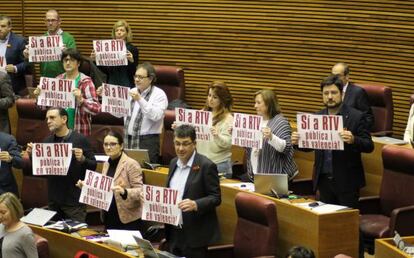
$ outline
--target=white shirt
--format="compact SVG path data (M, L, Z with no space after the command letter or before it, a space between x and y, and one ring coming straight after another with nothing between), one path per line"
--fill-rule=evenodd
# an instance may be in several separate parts
M178 190L181 195L182 199L185 188L186 182L192 166L194 159L196 151L194 151L192 155L188 161L187 164L183 164L181 160L179 158L177 161L177 166L171 179L170 182L169 186L170 188Z
M140 109L142 109L143 117L140 130L140 135L161 134L163 126L164 113L168 105L168 100L166 95L164 91L156 86L152 86L153 88L151 95L148 101L145 100L144 97L148 93L150 88L148 88L141 94L142 98L138 101L133 101L133 104L131 118L129 125L127 129L129 135L134 135L133 126L134 128L134 123ZM130 90L137 92L137 87Z

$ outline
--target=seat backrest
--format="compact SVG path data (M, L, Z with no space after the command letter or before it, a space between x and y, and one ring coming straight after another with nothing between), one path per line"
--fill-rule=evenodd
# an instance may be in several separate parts
M414 196L413 192L414 180L414 149L391 145L387 145L382 148L383 170L384 168L380 192L380 198L382 213L389 217L393 209L411 205L414 205Z
M174 133L171 127L172 124L175 120L175 111L173 110L167 110L165 111L164 124L164 129L163 140L161 144L161 164L164 165L169 165L171 159L175 157L176 155L174 145L173 143Z
M50 256L49 251L48 240L36 234L34 234L35 238L35 242L39 258L49 258Z
M184 70L180 67L172 66L158 65L154 65L155 70L156 72L157 80L155 84L163 90L166 94L169 102L176 99L180 99L184 100L185 89Z
M393 119L393 105L392 92L391 88L380 84L374 83L359 83L358 86L364 88L367 93L371 106L375 120L375 124L371 130L372 133L376 133L386 131L392 131Z
M48 187L47 178L35 176L27 176L23 176L21 194L21 201L23 206L25 210L32 208L47 206L48 204Z
M234 235L234 256L238 258L244 258L260 256L272 255L276 256L276 243L278 235L278 228L276 206L274 202L263 197L251 193L243 192L239 192L236 196L235 200L236 210L238 215L238 219Z
M21 98L16 101L16 107L18 115L17 126L16 139L19 145L23 146L30 142L42 142L44 138L50 134L47 124L45 120L46 114L46 110L41 109L36 106L35 99Z
M104 153L103 144L103 139L107 132L110 130L120 133L123 137L124 123L123 118L119 118L112 115L108 113L102 113L102 112L92 117L91 128L91 135L87 137L91 145L92 149L95 154L100 153ZM126 141L126 139L123 140Z

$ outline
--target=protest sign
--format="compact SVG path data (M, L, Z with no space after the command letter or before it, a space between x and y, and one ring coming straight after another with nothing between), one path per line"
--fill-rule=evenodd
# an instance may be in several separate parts
M113 197L113 191L111 190L113 182L113 178L90 170L87 170L85 175L85 179L84 179L80 197L78 202L86 204L108 211L110 207Z
M33 143L32 152L33 175L53 175L66 176L71 162L72 156L72 143Z
M117 117L125 117L130 115L130 109L131 105L130 101L131 101L129 93L129 88L121 86L103 83L102 100L102 112L106 112L111 114Z
M189 124L195 127L197 140L202 141L212 141L212 136L210 132L210 128L212 127L212 113L208 111L179 108L175 108L175 113L176 121L177 125L185 124Z
M99 66L123 66L128 65L127 54L127 50L126 46L125 41L121 40L93 40L93 48L95 52L96 59L96 64Z
M245 114L239 113L234 113L233 127L232 134L232 144L244 147L260 149L262 148L263 135L261 131L262 116Z
M61 59L63 44L62 36L58 35L51 36L33 36L29 37L29 62L41 62L60 61Z
M75 87L75 80L58 79L43 77L40 78L39 86L41 90L37 100L37 105L43 106L47 106L67 108L75 108L75 97L72 91Z
M297 128L299 136L299 147L302 148L320 149L329 150L344 150L344 143L342 139L339 134L343 129L343 120L342 116L334 115L318 115L314 114L298 113L297 116Z
M149 185L143 185L144 199L142 217L143 220L152 221L163 223L171 224L177 226L181 220L182 215L181 211L178 207L178 204L181 200L181 194L176 190L168 188Z

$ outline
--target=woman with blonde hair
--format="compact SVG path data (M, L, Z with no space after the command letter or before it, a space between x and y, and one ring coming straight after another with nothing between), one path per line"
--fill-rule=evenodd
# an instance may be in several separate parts
M132 45L132 31L129 24L124 20L119 20L113 25L112 32L112 38L125 41L127 50L128 66L98 66L107 76L107 83L111 84L129 87L132 88L135 86L134 79L136 68L138 64L139 54L138 48ZM95 61L95 53L93 50L90 56Z
M2 257L13 258L37 258L38 256L34 235L30 227L21 221L20 220L23 215L23 208L21 203L15 195L9 192L7 192L0 195L0 221L4 228L4 232L5 234L1 246Z

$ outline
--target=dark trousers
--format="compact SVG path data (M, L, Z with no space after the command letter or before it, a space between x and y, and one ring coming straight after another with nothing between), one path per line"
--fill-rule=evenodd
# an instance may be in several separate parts
M350 189L345 192L339 191L336 183L334 178L325 174L321 174L318 183L318 188L320 195L320 201L325 202L323 203L342 205L358 209L359 205L359 189Z
M170 235L168 241L169 252L181 257L192 258L206 258L207 256L207 246L199 247L189 247L186 242L186 237L183 230L175 228L174 228L170 230ZM192 237L190 236L186 236L190 238Z
M71 206L66 205L58 204L54 202L49 202L48 205L49 209L57 212L57 219L69 219L80 222L85 222L86 220L86 205L82 204Z
M147 149L148 151L149 156L150 160L150 163L159 163L160 147L160 135L158 134L153 134L149 135L143 135L139 137L139 148L142 149Z

